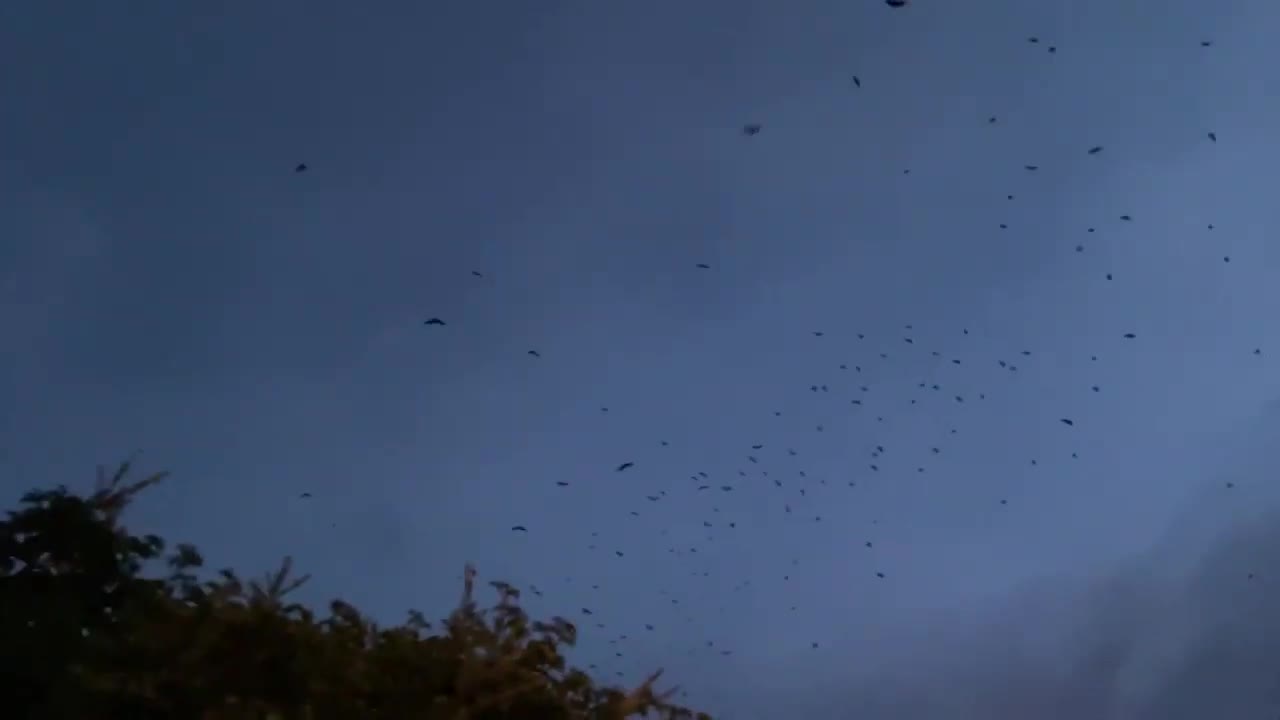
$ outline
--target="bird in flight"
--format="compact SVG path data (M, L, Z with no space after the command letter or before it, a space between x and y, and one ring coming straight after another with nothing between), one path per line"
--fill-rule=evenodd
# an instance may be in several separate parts
M698 263L695 267L702 269L710 269L711 265L703 263Z
M308 170L308 166L304 163L299 163L295 168L294 173L300 173L304 172Z
M523 532L527 533L528 531L526 527L522 525L516 525L511 528L512 531Z
M743 133L748 136L755 136L762 130L762 126L759 124L748 124L743 127Z
M634 466L634 462L624 462L617 467L616 470L618 472L624 471Z
M856 88L860 88L861 86L860 78L856 75L852 75L852 81Z
M439 318L434 317L427 320L423 324L429 326L434 325L443 326L447 324Z
M886 4L890 7L895 8L901 8L907 6L907 0L885 0Z

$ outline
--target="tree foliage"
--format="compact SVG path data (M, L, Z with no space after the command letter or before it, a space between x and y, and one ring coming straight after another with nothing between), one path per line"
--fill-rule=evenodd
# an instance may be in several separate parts
M288 557L277 572L257 581L244 582L230 569L202 582L197 576L204 561L194 546L181 543L166 554L166 542L154 535L133 536L121 523L121 514L138 493L163 479L163 473L127 484L128 461L109 477L100 471L97 489L85 497L62 488L29 492L0 525L0 676L11 718L163 718L313 720L369 718L443 720L609 720L653 713L662 718L708 718L673 704L653 689L660 671L631 691L599 685L584 672L567 666L561 650L576 643L577 628L566 619L531 620L520 607L518 589L504 583L492 583L499 596L495 606L481 610L473 598L475 569L466 568L462 602L437 630L414 610L402 626L382 628L340 599L332 602L325 617L286 599L307 577L293 578ZM146 573L163 560L165 571Z

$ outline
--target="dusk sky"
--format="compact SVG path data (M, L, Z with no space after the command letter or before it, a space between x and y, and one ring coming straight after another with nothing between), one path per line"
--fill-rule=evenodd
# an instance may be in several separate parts
M199 545L210 565L258 575L287 555L314 578L298 594L316 604L338 596L391 623L412 607L441 618L458 602L463 564L521 587L533 615L565 614L582 629L572 660L629 686L660 666L688 704L722 718L900 720L1243 720L1280 714L1280 492L1274 480L1280 433L1280 51L1280 5L1272 0L915 0L897 10L878 0L635 2L425 2L95 3L46 1L0 5L0 493L7 507L31 487L91 488L95 470L139 451L138 472L171 471L127 517L132 528Z

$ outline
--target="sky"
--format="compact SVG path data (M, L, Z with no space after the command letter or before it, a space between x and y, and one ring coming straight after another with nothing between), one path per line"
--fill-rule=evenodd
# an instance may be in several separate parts
M95 468L138 455L138 470L172 473L132 508L131 527L199 545L210 565L258 575L287 555L313 576L298 597L316 604L338 596L391 623L412 607L441 618L458 602L463 564L520 587L535 616L566 615L582 629L572 660L630 686L660 666L686 703L725 718L981 719L1274 717L1279 711L1280 492L1271 480L1280 436L1280 282L1280 210L1274 199L1280 97L1274 1L918 0L894 10L879 0L469 3L282 1L251 5L8 3L0 13L0 251L0 495L10 504L31 487L91 488Z

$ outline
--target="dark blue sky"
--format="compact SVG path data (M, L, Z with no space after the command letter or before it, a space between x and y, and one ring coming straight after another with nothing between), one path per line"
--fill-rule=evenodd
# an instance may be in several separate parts
M1280 704L1280 659L1258 641L1278 633L1279 493L1271 482L1280 421L1276 190L1280 7L1273 2L919 1L895 11L880 2L344 3L316 0L216 8L183 4L13 3L0 8L0 305L7 343L0 357L0 486L8 503L32 485L90 486L94 467L142 449L141 469L173 472L133 513L136 526L199 544L213 566L265 572L286 553L315 578L301 593L313 602L340 595L390 622L414 606L441 617L457 599L463 562L524 587L535 614L568 613L585 631L575 659L629 684L660 665L694 704L731 718L1241 718L1273 716Z

